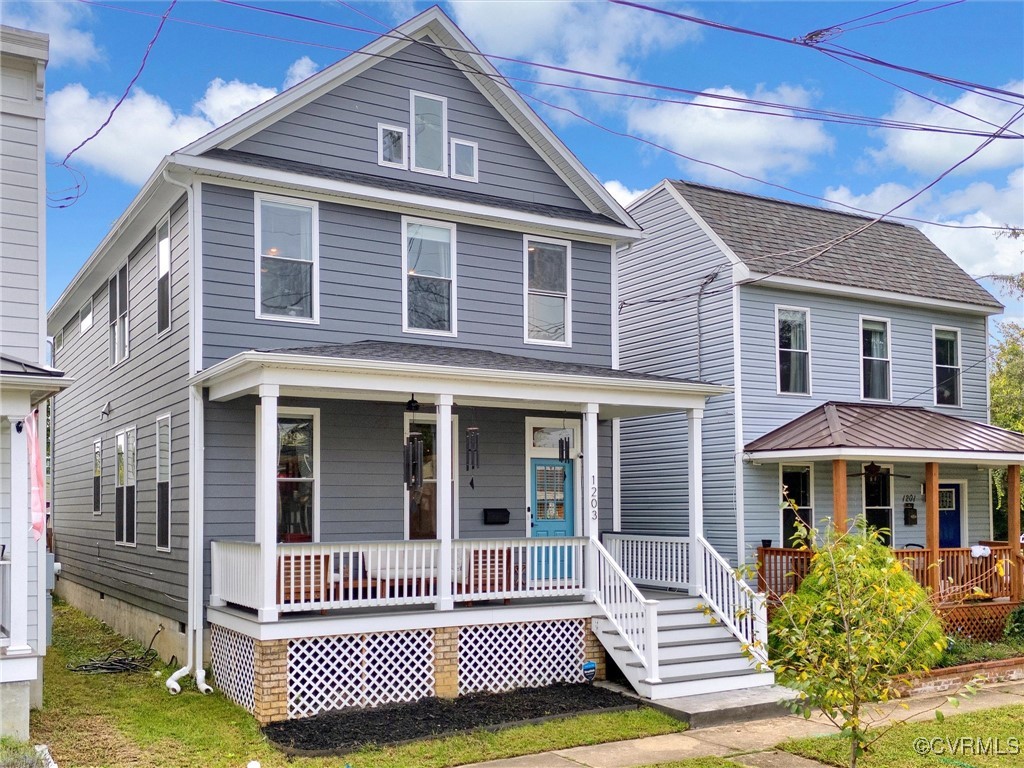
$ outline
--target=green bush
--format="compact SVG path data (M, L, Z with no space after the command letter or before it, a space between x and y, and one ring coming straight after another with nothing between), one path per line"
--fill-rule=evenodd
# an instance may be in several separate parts
M8 737L0 738L0 768L45 768L43 759L32 745L19 742Z
M1024 641L1024 604L1019 605L1008 615L1004 632L1004 637L1010 640L1015 640Z

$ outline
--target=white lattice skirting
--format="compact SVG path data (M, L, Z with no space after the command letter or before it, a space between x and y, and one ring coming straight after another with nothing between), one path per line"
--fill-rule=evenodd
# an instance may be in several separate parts
M583 619L467 626L460 629L458 637L459 672L459 695L483 691L494 692L547 685L560 682L584 682L582 667L585 657L585 628Z
M421 630L322 637L291 640L288 647L288 715L292 719L312 716L321 712L351 707L375 707L384 703L413 701L434 695L434 631L430 629Z
M250 637L214 624L211 628L211 654L215 683L227 698L251 713L255 712L254 681L254 657L255 640Z

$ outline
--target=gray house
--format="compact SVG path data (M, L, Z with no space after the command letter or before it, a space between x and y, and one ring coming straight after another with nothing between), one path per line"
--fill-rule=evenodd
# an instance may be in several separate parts
M55 527L63 595L115 626L147 640L160 625L155 647L186 662L168 686L190 673L208 691L203 666L209 653L219 688L263 722L341 708L583 679L586 659L602 674L606 646L642 692L653 697L770 682L741 652L741 644L764 640L755 599L703 542L667 537L654 560L629 536L598 538L617 526L615 419L672 413L696 428L707 397L726 390L694 381L618 370L616 252L640 236L639 227L437 8L165 159L49 314L50 329L63 337L58 362L83 383L56 402ZM716 592L702 599L722 606L724 621L711 627L691 596L650 592L675 586L705 593L684 567L705 557L716 574L728 574L740 599ZM691 485L692 509L700 509L700 482Z
M703 416L703 527L709 541L733 562L759 562L762 588L775 593L789 589L810 552L793 550L796 519L819 528L863 515L914 562L918 578L961 596L976 575L1010 552L1005 542L992 542L990 468L1010 466L1011 484L1024 461L1024 436L988 425L987 318L1002 306L914 227L887 221L870 225L864 217L685 182L664 181L628 209L646 233L642 241L625 247L619 257L621 365L628 370L698 379L730 387L731 392L711 398ZM688 535L686 429L678 418L643 418L621 424L621 526L624 531L658 531ZM980 585L990 594L1020 600L1020 576L1014 580L991 577ZM981 541L991 552L983 560L969 549Z
M29 735L29 707L42 705L42 664L46 649L46 597L45 486L31 481L30 467L33 457L40 470L45 449L45 415L47 398L71 383L46 363L48 356L45 327L45 114L43 97L48 49L47 35L0 25L0 70L3 86L0 108L0 377L0 735L26 740Z

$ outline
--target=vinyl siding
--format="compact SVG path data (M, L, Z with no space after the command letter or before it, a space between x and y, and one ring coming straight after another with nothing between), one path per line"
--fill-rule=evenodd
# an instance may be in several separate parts
M580 242L572 243L572 289L573 335L571 348L530 345L523 342L523 236L519 233L461 224L456 226L458 336L453 338L402 332L401 215L324 202L319 205L320 241L320 323L314 325L255 319L254 232L254 194L249 190L203 185L204 363L207 367L242 350L372 340L402 341L491 350L534 357L610 366L611 356L610 247Z
M55 549L63 566L62 577L180 622L186 617L188 538L188 475L189 433L187 388L189 344L188 317L189 268L187 207L183 198L174 205L171 220L171 331L156 338L156 257L153 231L133 249L129 262L129 357L114 369L109 368L107 284L94 295L94 325L82 336L76 318L65 327L65 345L57 356L57 365L77 381L74 387L57 396L55 405L54 508ZM129 426L136 426L137 460L137 546L133 548L114 545L115 433ZM171 414L172 445L171 488L171 552L156 551L156 418ZM102 514L92 515L93 441L103 439ZM111 404L110 415L101 419L101 411L108 400Z
M314 164L319 166L369 174L389 179L404 179L447 189L467 190L516 200L581 210L589 209L472 83L442 53L421 44L414 44L378 63L322 97L284 117L233 149L271 157ZM447 98L448 136L478 143L478 183L459 181L440 176L378 166L377 127L379 123L410 128L410 90Z
M716 245L668 192L661 190L629 211L645 231L645 239L619 254L620 299L640 303L622 308L620 315L620 364L623 369L673 376L731 386L733 382L731 269ZM686 413L624 420L621 428L622 530L677 535L688 535L688 422ZM736 552L736 506L734 472L734 397L730 394L709 399L703 419L704 503L704 534L724 557L734 559ZM697 311L699 286L714 274L700 303L699 325Z

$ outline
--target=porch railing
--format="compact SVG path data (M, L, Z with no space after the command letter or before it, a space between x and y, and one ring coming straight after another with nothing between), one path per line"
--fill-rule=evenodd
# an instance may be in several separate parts
M691 542L688 537L682 537L637 533L604 533L601 538L607 550L623 571L634 583L655 587L680 588L691 586L692 581L690 562Z
M989 546L990 554L977 557L973 556L972 548L939 548L937 566L940 599L945 602L957 602L980 592L991 598L1008 598L1012 596L1012 578L1023 578L1010 564L1011 548L1007 545ZM758 572L760 589L776 599L783 594L795 591L809 572L813 550L807 549L765 548L758 548ZM893 549L893 554L921 586L929 586L934 563L931 551L924 549Z
M9 640L10 614L11 585L10 572L10 560L0 560L0 647L7 645Z
M767 662L767 609L765 597L751 589L729 564L703 537L698 535L696 539L702 564L701 572L703 576L698 589L701 597L719 620L748 650L756 661Z
M605 547L596 540L591 543L596 551L597 581L594 592L595 601L632 651L640 660L646 669L648 683L660 682L659 674L657 601L645 598Z
M453 556L453 597L457 601L584 595L584 580L586 547L588 539L564 537L522 539L461 539L452 542Z
M234 541L212 541L211 546L211 602L227 602L247 608L258 609L261 601L260 590L261 581L260 556L260 547L258 543Z

